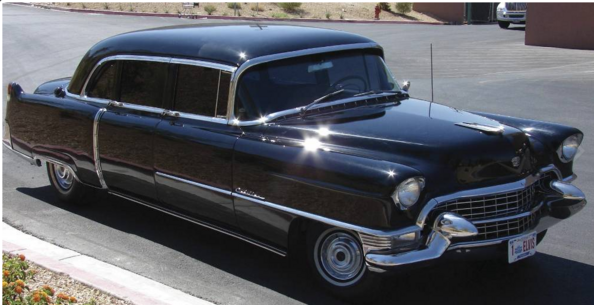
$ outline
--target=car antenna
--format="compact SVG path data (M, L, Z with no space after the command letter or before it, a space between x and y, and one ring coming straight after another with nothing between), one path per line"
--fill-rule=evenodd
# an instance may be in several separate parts
M433 80L433 64L432 47L432 42L430 45L430 60L431 78L431 102L435 101L434 100Z

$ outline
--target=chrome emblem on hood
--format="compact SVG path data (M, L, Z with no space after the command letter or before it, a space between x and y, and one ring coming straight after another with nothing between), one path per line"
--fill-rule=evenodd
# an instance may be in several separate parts
M503 125L494 126L492 125L487 125L475 123L462 122L460 123L455 123L455 125L468 128L477 130L490 134L502 134L504 130L504 129Z

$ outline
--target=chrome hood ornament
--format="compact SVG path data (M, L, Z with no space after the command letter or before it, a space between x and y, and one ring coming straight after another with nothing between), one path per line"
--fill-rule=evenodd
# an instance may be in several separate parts
M504 126L502 125L495 126L475 123L462 122L460 123L455 123L455 125L467 128L478 130L488 134L502 134L504 130Z

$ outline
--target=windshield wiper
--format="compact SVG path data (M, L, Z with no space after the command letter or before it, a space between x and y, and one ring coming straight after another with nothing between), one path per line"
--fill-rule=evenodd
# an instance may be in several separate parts
M305 106L300 109L301 116L304 116L307 111L308 110L313 106L322 101L323 101L328 98L341 93L345 90L343 89L339 89L341 90L338 90L323 96L315 100L311 103Z
M390 93L394 94L399 97L408 97L408 94L400 90L397 91L393 90L380 90L376 91L371 91L360 93L353 95L355 97L364 96L368 95L386 93Z

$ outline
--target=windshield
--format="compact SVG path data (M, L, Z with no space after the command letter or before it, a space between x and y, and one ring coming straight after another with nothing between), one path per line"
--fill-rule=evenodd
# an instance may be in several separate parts
M369 54L359 51L346 53L327 53L281 60L258 65L246 71L241 78L238 85L235 106L235 116L242 121L255 120L267 115L284 110L306 106L322 96L341 90L341 92L325 99L321 103L353 96L357 94L371 91L400 90L380 56L373 54Z

